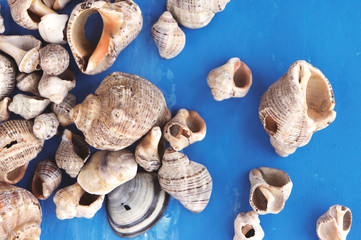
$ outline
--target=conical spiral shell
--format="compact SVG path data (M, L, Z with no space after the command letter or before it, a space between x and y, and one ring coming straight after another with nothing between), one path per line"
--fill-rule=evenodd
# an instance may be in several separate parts
M18 94L13 97L13 100L10 104L8 108L11 112L18 114L24 118L28 120L36 117L42 113L49 104L51 102L47 99L41 98L42 97L33 96L29 96L22 94Z
M58 125L59 127L59 122L55 114L53 113L49 113L47 114L42 114L35 118L33 128L33 132L36 137L40 139L46 140L51 138L57 133Z
M10 59L1 54L0 55L0 100L1 100L5 97L9 96L13 91L15 87L15 79L16 71L15 66Z
M262 240L264 237L264 232L260 224L260 221L257 213L253 211L250 211L250 212L238 214L234 222L234 226L235 234L233 240L249 240L247 239L256 240Z
M9 104L10 106L11 100L9 97L5 97L4 99L0 101L0 122L2 122L8 120L8 119L10 115L8 108Z
M76 106L71 110L70 115L79 130L81 130L85 136L87 142L92 146L98 149L116 151L127 147L139 139L149 131L155 125L162 126L170 117L170 113L168 109L162 92L154 85L148 81L138 76L119 72L114 72L105 78L95 92L95 94L91 94L87 96L83 103Z
M212 192L212 179L207 169L202 165L189 160L185 154L175 151L171 148L167 148L163 157L162 166L159 170L158 175L160 185L165 191L175 198L180 201L181 204L189 210L195 213L198 213L204 210L208 203Z
M46 73L50 75L59 75L65 72L69 65L69 55L67 51L63 46L55 44L50 44L39 50L40 56L40 65L42 70Z
M19 73L16 77L17 85L16 85L18 89L19 89L22 91L31 93L35 95L39 96L38 85L41 78L41 76L40 72L33 72L29 74L23 73Z
M61 126L65 127L73 123L73 122L70 117L70 111L76 104L76 98L73 94L69 93L68 94L63 100L60 104L53 103L51 106L53 112L56 114Z
M266 131L270 136L270 140L272 145L280 156L285 157L295 152L296 149L305 145L310 141L313 133L326 127L335 120L336 114L334 110L335 104L334 95L330 83L320 70L316 68L304 61L296 61L289 69L285 75L269 87L262 97L259 109L259 116Z

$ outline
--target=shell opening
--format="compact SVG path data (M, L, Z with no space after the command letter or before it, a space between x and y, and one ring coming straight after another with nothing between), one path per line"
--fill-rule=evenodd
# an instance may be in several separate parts
M260 168L260 171L265 182L270 185L276 187L281 187L285 185L290 181L287 174L283 172L280 173L280 170L275 169L275 170L262 171Z
M188 128L194 133L201 131L202 127L202 125L201 121L199 121L198 117L194 116L191 115L191 114L190 112L190 116L186 119L186 123Z
M233 79L235 86L239 88L247 88L251 85L252 81L252 76L250 70L245 63L241 63L240 67L239 65L238 67L234 74Z
M99 195L96 195L90 194L86 192L85 192L80 199L79 204L85 206L89 206L96 201L99 197Z
M351 227L352 220L352 216L350 211L348 210L343 217L343 230L346 231Z
M41 21L41 17L40 17L32 12L33 11L27 10L27 12L29 16L31 19L32 20L37 23L39 23Z
M10 148L19 142L16 140L13 141L3 147L9 149Z
M253 227L250 225L248 224L242 227L242 233L246 238L250 238L255 236L255 231Z
M277 123L272 116L268 115L265 120L265 127L266 131L268 131L271 135L276 134L277 130L278 130L278 126Z
M190 137L190 133L177 124L170 126L170 132L173 137L178 138L183 135L184 136L187 138L188 138Z
M256 188L253 195L253 199L252 199L254 204L259 210L263 210L263 211L267 210L268 201L259 188Z
M39 198L39 197L43 197L43 182L39 176L35 175L34 178L32 185L32 188L33 194Z
M8 182L15 183L19 182L23 177L27 168L27 164L25 164L11 171L6 174L6 179Z
M86 143L82 141L81 137L80 137L73 135L72 136L71 140L73 144L74 153L75 152L80 158L85 159L89 156L88 147Z

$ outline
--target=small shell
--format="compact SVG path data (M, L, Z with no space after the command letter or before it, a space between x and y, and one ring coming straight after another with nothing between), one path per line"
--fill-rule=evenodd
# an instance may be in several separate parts
M62 140L57 150L55 158L57 163L58 167L64 169L73 179L77 176L90 154L90 150L89 147L81 136L74 134L65 128L62 136Z
M169 196L159 185L157 177L155 174L140 172L137 176L127 183L123 184L107 195L107 210L109 223L115 233L119 236L125 238L132 238L141 235L153 227L162 217L168 205Z
M51 105L52 111L56 114L61 126L65 127L73 123L69 115L70 110L76 105L76 98L73 94L69 93L68 94L59 105L54 103Z
M283 171L278 169L263 167L256 169L254 169L250 172L249 177L251 184L251 188L249 201L251 206L258 214L263 215L270 213L275 214L279 213L284 207L286 201L289 197L293 186L292 182L288 175Z
M82 217L87 218L92 218L95 214L102 206L104 199L104 195L96 195L90 194L84 191L78 183L59 190L54 196L53 200L56 206L56 210L57 218L62 220L66 219L70 219L75 217L80 218Z
M241 62L239 58L230 58L226 64L211 71L207 78L207 82L210 88L211 88L212 94L215 100L220 101L233 97L238 98L244 97L248 92L252 84L252 74L249 68L245 63Z
M5 97L9 96L13 91L15 87L15 80L16 70L15 66L10 59L1 54L0 55L0 100L1 100Z
M8 108L11 112L18 114L24 118L28 120L34 118L42 113L49 104L51 102L47 99L45 99L38 97L33 96L29 96L22 94L18 94L13 97L13 101L10 104Z
M167 11L162 14L157 23L154 24L152 28L152 35L157 46L161 57L166 59L170 59L176 57L183 49L185 45L186 39L184 32L178 26L178 24L171 14L171 13Z
M86 192L93 194L102 195L107 194L113 190L120 185L134 178L137 173L137 164L132 153L128 149L124 149L116 152L103 151L99 151L92 155L90 159L80 172L77 180L78 182Z
M23 178L26 172L28 166L28 162L16 168L15 169L4 174L0 174L0 182L4 182L10 184L15 184L21 181Z
M57 133L58 125L59 127L59 122L55 114L53 113L49 113L47 114L42 114L35 118L33 127L33 131L36 137L40 139L46 140L51 138Z
M260 221L257 213L253 211L250 211L250 212L238 214L234 222L234 226L235 234L233 240L249 240L247 239L256 240L262 240L264 237L264 232L260 224Z
M5 97L4 99L0 101L0 122L2 122L8 120L8 119L10 115L8 108L9 104L10 106L11 100L9 97Z
M198 213L204 210L208 203L212 192L212 179L207 169L202 165L189 160L185 154L175 151L171 148L167 148L163 157L162 166L159 170L158 174L159 182L162 188L172 196L181 202L181 204L189 210L195 213Z
M66 14L52 14L52 13L46 15L42 17L40 22L39 25L39 32L43 40L50 43L59 44L65 44L66 42L66 38L65 34L66 30L66 24L68 19L68 15Z
M59 169L53 161L48 160L44 160L44 161L39 162L36 167L35 173L32 182L32 191L35 196L40 199L47 199L53 192L53 191L57 189L61 182L62 178L61 170Z
M55 44L50 44L45 47L41 49L40 48L39 54L40 52L40 65L43 71L49 75L59 75L65 72L69 65L69 55L67 51L63 46Z
M203 140L206 134L206 125L204 121L197 112L193 111L189 111L185 109L180 109L175 117L168 122L165 126L163 131L164 137L176 151L179 151L191 144L195 143L195 142Z
M18 89L19 89L22 91L31 93L38 96L40 95L38 89L38 85L41 78L41 76L40 72L34 72L29 74L23 73L19 73L16 77L17 85L16 85Z
M350 209L346 207L339 205L334 205L329 208L329 210L318 219L316 228L317 234L320 240L345 240L350 230L352 222L352 214Z

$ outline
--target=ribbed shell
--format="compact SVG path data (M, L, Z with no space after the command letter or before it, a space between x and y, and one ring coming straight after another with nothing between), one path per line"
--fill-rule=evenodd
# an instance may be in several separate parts
M9 104L11 103L11 99L9 97L5 97L4 99L0 101L0 122L2 122L8 120L8 119L10 115L8 108Z
M33 128L33 132L36 137L40 139L46 140L51 138L57 133L58 125L59 127L59 122L55 114L53 113L49 113L47 114L42 114L35 118Z
M98 149L115 151L120 150L130 145L147 133L153 126L157 125L162 126L170 117L170 113L168 109L162 92L154 85L148 81L138 76L119 72L114 72L104 79L94 94L88 95L83 103L76 106L71 110L70 115L79 130L81 130L85 136L87 142L92 146Z
M49 104L51 102L47 99L41 98L42 97L33 96L29 96L22 94L18 94L13 97L13 100L10 104L8 108L11 112L18 114L24 118L28 120L36 117L42 113Z
M59 75L63 73L68 68L69 64L69 55L67 51L63 46L55 44L50 44L39 50L40 56L40 65L43 71L48 74L51 75Z
M29 74L23 73L19 73L16 77L17 85L16 83L17 88L21 90L22 91L31 93L35 95L39 96L38 85L41 78L41 76L40 72L33 72Z
M5 97L9 96L13 91L15 87L15 80L16 70L15 66L10 59L1 54L0 55L0 100L1 100Z
M68 94L60 104L56 104L54 103L51 105L52 111L56 114L59 121L62 126L65 127L73 123L69 115L70 111L76 104L76 98L73 94L69 93Z
M234 223L235 236L234 236L233 240L262 240L264 236L264 232L260 224L260 221L257 213L253 211L249 211L251 212L243 213L245 212L238 214L238 215L235 220Z

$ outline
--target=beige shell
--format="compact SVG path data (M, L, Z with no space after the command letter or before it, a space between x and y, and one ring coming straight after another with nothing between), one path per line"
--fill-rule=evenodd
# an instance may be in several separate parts
M248 92L252 84L252 74L250 70L246 64L242 62L239 58L230 58L227 63L211 71L208 75L207 79L207 83L211 90L213 96L215 100L220 101L233 97L238 98L244 97Z
M201 28L207 25L212 19L217 12L223 11L226 5L230 0L190 0L167 0L167 10L172 13L172 14L179 23L188 28L194 29Z
M56 114L61 126L65 127L73 123L69 115L70 111L76 104L76 98L73 94L69 93L68 94L63 100L60 104L57 104L53 103L51 107L53 112Z
M59 122L55 114L53 113L48 113L46 114L42 114L35 118L33 128L33 132L36 137L40 139L46 140L51 138L57 133L58 125L59 127Z
M34 118L42 113L49 104L51 102L47 99L45 99L38 97L33 96L29 96L22 94L18 94L13 97L13 101L10 104L8 108L11 112L18 114L24 118L28 120L29 119Z
M4 99L0 101L0 122L2 122L8 120L8 119L10 115L8 108L9 104L11 103L11 99L9 97L5 97Z
M350 230L352 222L352 214L350 209L346 207L339 205L334 205L329 208L329 210L318 219L316 228L317 234L320 240L345 240Z
M175 57L182 51L184 47L186 42L186 38L184 32L179 28L178 24L170 12L166 11L161 16L158 21L153 25L152 30L152 35L157 46L161 57L166 59L170 59Z
M114 72L105 78L95 92L95 94L91 94L87 96L84 102L74 107L70 112L70 116L76 125L78 129L82 131L85 136L87 142L92 146L98 149L115 151L120 150L132 144L143 136L155 125L162 126L170 117L170 113L168 109L162 92L154 85L148 81L138 76L119 72Z
M25 189L3 183L0 183L0 210L1 214L0 231L0 240L39 240L41 231L40 226L42 219L42 214L41 207L38 201L35 196Z
M212 179L207 169L202 165L189 160L185 154L175 151L171 148L168 148L163 155L162 166L159 170L158 175L160 185L165 191L178 200L179 200L181 204L189 210L195 213L198 213L204 210L208 203L212 192Z
M249 175L249 179L251 183L251 188L249 200L251 206L258 214L263 215L271 213L276 214L280 212L284 207L286 201L290 196L293 184L287 173L281 170L272 168L264 167L252 170Z
M62 220L66 219L70 219L75 217L80 218L82 217L87 218L92 218L95 214L102 206L104 199L104 195L96 195L90 194L84 191L81 186L77 182L75 184L59 190L54 196L53 200L56 206L56 212L57 218Z
M266 132L270 135L270 140L272 145L280 156L285 157L295 152L298 147L305 146L310 140L313 133L326 127L335 120L336 114L334 110L335 104L334 95L330 83L320 70L316 68L304 61L297 61L291 66L286 74L273 84L269 88L262 97L259 109L259 116Z
M243 213L245 212L238 214L238 215L235 220L234 223L235 236L234 236L233 240L262 240L264 237L264 232L260 224L260 222L259 217L257 213L253 211L249 211L251 212Z
M72 1L70 0L43 0L44 4L48 6L49 8L53 8L55 10L60 10L64 8L68 2Z
M48 160L44 160L44 161L39 162L36 167L35 173L32 182L32 191L35 196L40 199L46 199L57 189L61 182L62 178L62 176L61 171L53 161Z
M90 150L89 147L81 136L74 134L65 128L62 136L62 140L57 150L55 158L58 167L64 169L73 179L77 176L90 154Z
M15 87L15 80L16 70L15 66L10 59L1 54L0 55L0 100L1 100L5 97L9 96L13 91ZM1 42L0 44L0 51L1 49Z
M17 85L16 83L17 88L21 90L22 91L31 93L35 95L39 96L38 85L41 78L41 76L40 72L33 72L29 74L23 73L19 73L16 77Z
M1 14L0 15L0 32L1 34L4 33L5 29L4 22L4 20ZM1 10L1 5L0 7L0 12Z
M65 72L67 69L69 65L69 55L67 51L63 46L55 44L50 44L39 50L40 56L40 65L42 70L46 73L50 75L59 75Z
M46 15L42 17L40 22L39 25L39 32L43 40L50 43L59 44L65 44L66 42L66 26L68 18L68 14L58 14L52 13Z
M203 140L206 134L206 125L204 121L197 112L193 111L189 111L185 109L180 109L177 113L177 115L166 124L163 130L164 137L176 151L179 151L191 144L199 141Z
M102 1L94 1L78 4L73 10L69 19L67 30L67 36L68 42L76 62L78 66L83 73L94 75L104 71L112 65L121 51L135 39L141 30L143 21L141 11L137 4L130 0L126 0L113 3ZM101 15L103 22L103 30L102 35L96 47L95 47L86 39L84 27L87 19L91 14L97 12Z
M103 195L107 194L113 190L120 185L134 178L137 173L137 164L132 153L128 149L124 149L119 151L114 152L106 151L99 151L92 155L90 159L80 172L78 176L77 180L81 187L87 192L92 194Z

